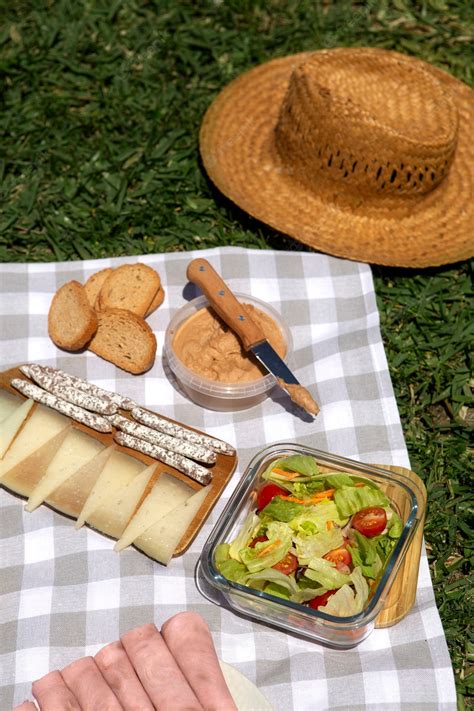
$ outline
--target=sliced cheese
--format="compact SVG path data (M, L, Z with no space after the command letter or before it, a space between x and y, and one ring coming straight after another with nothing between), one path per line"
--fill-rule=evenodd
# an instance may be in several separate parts
M169 563L178 544L201 507L211 488L210 484L194 494L183 503L172 510L134 540L134 545L152 558L166 565Z
M76 518L79 516L83 507L111 454L116 450L113 445L100 451L96 456L74 472L66 481L48 495L45 502L59 511L69 516Z
M0 482L11 490L24 496L29 496L45 472L47 467L62 443L71 425L69 419L60 414L39 404L34 410L0 462Z
M87 499L76 522L76 528L80 528L94 511L101 506L103 502L109 500L121 489L143 470L145 466L142 462L130 456L117 451L114 451L108 460Z
M34 403L33 399L28 399L6 417L0 424L0 459L3 458L6 452L19 432L25 421Z
M99 441L82 431L71 428L63 442L50 463L43 477L33 491L25 507L27 511L32 512L56 489L76 471L98 454L105 447Z
M0 423L4 420L16 409L22 404L23 400L9 391L3 390L0 389Z
M129 521L132 517L157 467L156 463L151 465L139 474L121 489L116 492L114 496L108 497L87 518L87 523L102 532L115 538L119 538L125 529Z
M132 543L145 531L170 511L190 497L194 491L191 487L180 480L168 474L162 474L131 520L121 537L115 545L114 550L120 551Z

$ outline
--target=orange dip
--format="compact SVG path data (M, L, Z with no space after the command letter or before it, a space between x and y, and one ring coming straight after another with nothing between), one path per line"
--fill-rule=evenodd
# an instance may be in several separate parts
M176 355L188 368L206 379L227 383L246 382L262 378L267 372L250 352L245 352L238 337L215 313L209 306L195 313L180 326L173 340L173 349ZM284 357L286 353L286 342L276 322L267 314L249 304L244 304L244 307L254 321L260 326L269 342L280 356Z

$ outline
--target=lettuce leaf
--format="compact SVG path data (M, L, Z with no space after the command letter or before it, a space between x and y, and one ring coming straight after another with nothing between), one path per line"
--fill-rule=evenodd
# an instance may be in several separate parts
M327 553L343 545L344 537L340 528L335 527L329 530L323 530L315 535L309 535L299 534L293 538L298 560L301 565L307 565L312 558L321 558Z
M350 576L342 573L338 571L335 565L331 562L322 558L314 558L308 562L308 568L305 572L305 576L318 583L327 590L330 590L342 587L342 585L350 583Z
M328 499L324 499L318 503L311 505L302 505L297 516L296 516L289 521L289 526L295 531L308 535L327 531L327 523L331 521L341 526L345 521L340 519L337 507L334 502Z
M253 548L247 547L242 548L239 552L239 559L246 565L249 572L252 573L260 571L266 568L270 568L282 559L289 551L292 546L292 534L291 530L286 523L276 522L271 522L267 528L267 541L259 542Z
M251 574L247 574L247 581L250 585L256 581L265 581L269 583L274 583L286 589L288 592L293 594L298 592L298 585L293 577L285 574L272 568L266 568ZM268 591L266 586L264 591Z
M277 521L288 522L301 513L306 508L304 504L297 503L283 500L280 496L276 496L272 500L260 513L263 519L269 518Z
M299 481L304 481L318 475L319 471L318 467L314 458L308 455L293 455L273 462L262 475L263 478L274 481L277 483L285 482L285 478L272 470L277 469L281 469L285 471L300 473Z
M350 534L354 537L349 546L354 566L358 566L367 578L376 579L382 568L385 555L382 559L379 554L378 543L376 539L369 539L353 529Z
M246 585L247 583L248 572L244 564L229 558L216 564L221 574L227 579L234 582Z
M334 501L341 518L346 518L350 516L364 508L372 506L379 506L384 507L389 506L389 502L385 494L379 488L375 488L364 485L363 487L345 486L336 490L334 494Z
M247 546L253 536L252 534L260 527L261 523L259 516L255 512L251 511L246 518L238 534L230 545L228 553L231 558L240 562L241 560L239 551Z
M326 605L320 608L325 613L337 616L351 616L359 613L363 610L369 595L369 588L360 569L356 567L350 576L350 581L354 586L355 590L348 584L343 585L335 594L330 597Z

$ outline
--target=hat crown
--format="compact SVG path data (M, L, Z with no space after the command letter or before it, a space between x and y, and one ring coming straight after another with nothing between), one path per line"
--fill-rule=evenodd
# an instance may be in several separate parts
M333 52L318 52L293 71L281 109L275 133L276 147L288 171L311 188L329 192L332 200L343 203L372 205L409 197L415 198L430 191L444 179L455 154L458 129L458 118L456 108L437 79L426 71L401 57L376 56L371 50L352 50L352 58Z

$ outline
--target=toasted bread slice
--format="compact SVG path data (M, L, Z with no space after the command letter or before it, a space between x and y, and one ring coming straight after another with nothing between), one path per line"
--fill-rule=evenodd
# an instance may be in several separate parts
M138 263L136 264L125 264L113 270L103 284L98 296L96 307L100 310L119 308L117 309L125 309L142 317L146 314L161 285L161 279L155 270L144 264Z
M164 300L165 294L164 290L161 285L157 293L154 298L147 311L144 318L146 318L158 308L162 304Z
M51 339L58 347L70 351L80 350L88 343L96 331L98 326L97 316L89 302L84 288L79 282L72 280L60 287L54 296L48 313L48 331Z
M97 313L99 325L97 332L87 347L93 352L128 372L135 374L143 373L153 365L155 359L157 346L155 335L147 323L140 317L124 309L108 309Z
M113 268L106 268L92 274L87 280L84 285L87 297L91 306L94 308L99 293L108 276L113 272Z

